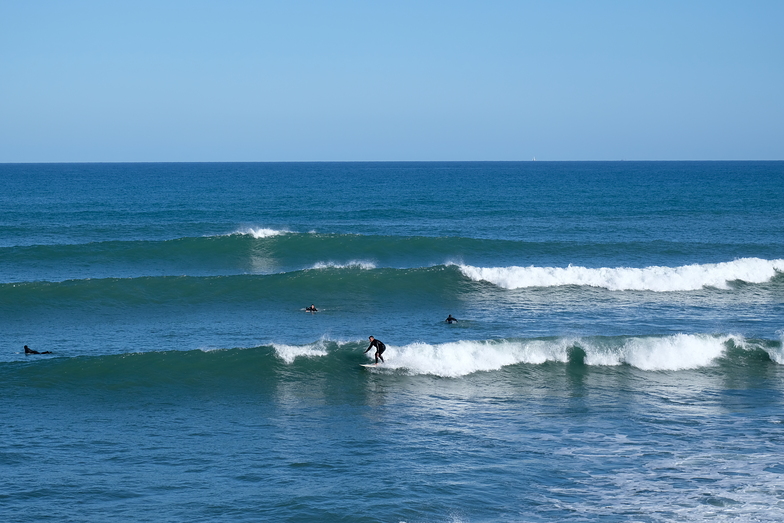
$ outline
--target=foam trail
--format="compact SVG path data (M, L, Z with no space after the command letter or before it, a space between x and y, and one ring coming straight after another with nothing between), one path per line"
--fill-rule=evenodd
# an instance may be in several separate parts
M289 364L293 363L296 358L301 357L309 357L307 358L327 356L328 353L323 346L323 342L319 342L304 346L297 346L281 344L273 344L273 347L277 356Z
M655 266L644 268L590 268L575 266L569 266L565 268L551 267L520 267L516 266L491 268L462 265L458 266L463 274L474 281L486 281L506 289L514 289L534 287L550 287L570 285L588 286L604 288L611 290L639 290L660 292L697 290L707 287L727 289L729 282L739 280L751 283L763 283L769 281L779 273L784 272L784 259L768 260L756 258L744 258L728 262L713 264L698 264L676 267L665 267Z

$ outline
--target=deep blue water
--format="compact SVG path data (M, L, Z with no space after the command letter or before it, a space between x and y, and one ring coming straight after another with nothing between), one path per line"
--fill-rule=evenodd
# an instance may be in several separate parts
M784 349L784 162L512 162L502 163L124 164L0 164L0 405L0 519L8 521L383 521L400 522L553 521L780 521L784 515ZM366 370L368 334L387 343L384 365ZM24 355L23 345L51 355ZM442 321L450 313L461 321L450 326ZM320 312L303 311L313 302Z

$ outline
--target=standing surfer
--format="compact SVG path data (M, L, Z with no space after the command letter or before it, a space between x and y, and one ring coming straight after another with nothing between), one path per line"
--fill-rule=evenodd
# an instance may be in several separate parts
M384 360L382 354L386 348L384 343L379 340L375 339L373 336L369 336L370 344L368 348L363 353L367 353L370 349L374 347L376 348L375 357L375 362L377 366L379 358L383 364Z

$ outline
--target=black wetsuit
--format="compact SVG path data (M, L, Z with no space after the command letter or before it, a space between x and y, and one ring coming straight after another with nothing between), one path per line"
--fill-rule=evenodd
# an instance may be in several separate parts
M51 351L49 351L41 352L30 349L26 346L24 347L25 353L26 354L51 354Z
M382 363L384 361L381 355L385 350L386 348L384 343L377 339L373 339L368 348L363 352L367 353L371 348L376 347L376 353L375 355L376 359L376 363L378 363L378 359L381 359Z
M450 314L447 319L445 321L450 324L458 321L455 317L454 319Z

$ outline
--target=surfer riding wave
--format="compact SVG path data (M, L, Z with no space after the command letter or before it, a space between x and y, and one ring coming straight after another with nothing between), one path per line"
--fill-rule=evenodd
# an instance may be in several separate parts
M383 364L384 360L382 354L386 348L385 344L379 340L375 339L373 336L369 336L370 344L368 348L363 352L366 353L374 347L376 348L375 357L375 362L377 366L379 358Z

